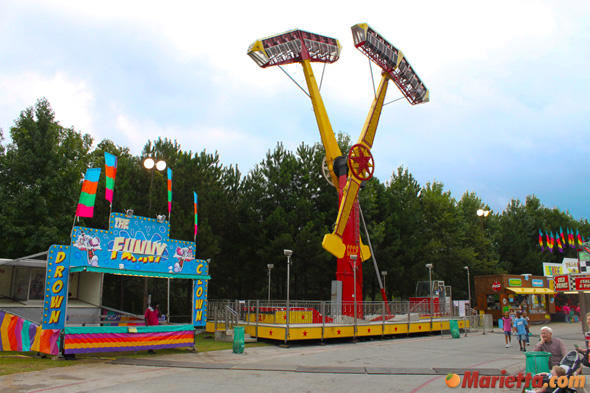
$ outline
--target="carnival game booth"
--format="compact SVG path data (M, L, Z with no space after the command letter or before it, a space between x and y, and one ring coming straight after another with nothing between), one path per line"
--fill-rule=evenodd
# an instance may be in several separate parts
M194 347L195 328L205 326L207 309L208 262L195 259L195 242L169 239L170 226L168 221L118 213L112 213L110 217L108 230L79 227L72 228L71 245L52 245L48 253L46 278L43 304L42 329L58 333L62 339L59 351L64 354L142 350L182 347ZM66 317L69 313L68 293L71 283L69 278L72 273L84 273L89 276L91 285L83 290L96 293L101 297L103 273L132 276L193 280L192 324L146 326L102 326L101 322L83 326L74 326Z
M525 309L532 323L541 323L550 321L550 314L555 312L554 291L552 281L543 276L533 276L529 274L523 275L500 275L480 276L474 277L475 293L480 314L491 314L494 321L503 317L503 313Z

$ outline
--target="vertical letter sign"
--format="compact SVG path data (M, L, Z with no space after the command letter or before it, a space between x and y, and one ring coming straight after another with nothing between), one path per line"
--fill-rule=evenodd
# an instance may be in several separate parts
M70 251L68 246L52 245L49 250L48 257L46 277L46 283L42 324L42 329L63 329L65 325L69 275L69 257Z
M207 318L206 311L207 313L207 289L208 279L195 279L193 287L193 326L205 326ZM204 263L200 263L197 267L196 271L198 275L201 275L205 277L208 275L208 266Z

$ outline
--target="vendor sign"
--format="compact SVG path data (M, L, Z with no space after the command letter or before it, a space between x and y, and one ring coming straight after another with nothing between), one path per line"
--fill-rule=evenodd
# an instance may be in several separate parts
M561 275L563 276L558 276L554 277L555 292L556 291L565 291L569 290L569 276L567 275Z
M575 277L575 280L576 290L581 291L586 290L590 290L590 277Z
M560 275L567 274L568 272L564 266L564 265L556 263L553 263L543 262L543 271L544 276L549 277L554 277Z

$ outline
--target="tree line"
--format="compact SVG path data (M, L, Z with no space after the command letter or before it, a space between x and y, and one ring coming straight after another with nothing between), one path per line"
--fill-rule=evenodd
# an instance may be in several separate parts
M198 193L198 235L196 239L196 258L210 260L209 299L265 299L268 293L267 264L272 263L271 298L286 298L286 259L282 249L293 249L291 273L291 299L310 300L329 300L331 281L335 279L336 259L320 247L324 234L331 232L337 213L338 196L335 188L327 183L320 171L324 151L320 143L299 145L295 151L288 151L281 142L245 175L235 166L222 163L217 153L184 151L178 142L160 138L146 143L140 156L134 156L129 149L105 139L94 147L91 135L60 125L48 101L40 98L35 105L22 111L9 131L10 140L6 142L0 134L0 258L16 258L47 250L51 244L68 244L84 173L87 167L104 167L104 151L117 155L118 162L112 212L123 212L131 208L136 215L153 217L167 213L166 172L147 171L141 163L146 156L165 160L174 171L171 228L172 239L193 240L193 190ZM463 266L469 266L471 276L505 273L542 275L542 262L560 262L564 256L575 257L575 250L566 247L564 253L542 251L538 243L538 230L546 228L571 228L585 234L590 233L588 220L575 220L569 212L543 206L537 196L529 195L524 202L513 198L503 212L493 212L483 219L476 215L478 209L491 209L474 191L467 191L457 200L438 180L421 185L403 165L384 181L374 177L365 184L358 197L379 269L387 271L386 284L388 297L403 299L414 295L417 280L429 280L425 264L433 263L432 277L452 286L453 299L467 299L467 277ZM105 278L104 301L106 305L141 314L142 278L117 276ZM79 220L76 225L107 229L110 204L104 199L105 177L103 168L97 192L94 217ZM191 282L179 280L172 285L172 314L189 313ZM372 261L364 262L364 299L380 300L378 283ZM160 299L165 298L166 285L162 280L150 279L150 292ZM340 134L337 139L343 152L353 144L347 135ZM364 244L369 243L361 227Z

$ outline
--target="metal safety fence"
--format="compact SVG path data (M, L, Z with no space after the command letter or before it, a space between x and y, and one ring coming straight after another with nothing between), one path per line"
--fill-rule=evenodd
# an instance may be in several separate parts
M455 310L451 307L447 309L431 308L428 301L411 302L407 301L395 301L391 302L377 301L350 302L334 301L306 301L298 300L289 302L288 307L286 301L246 300L209 300L208 322L213 322L215 331L221 329L227 331L238 325L276 324L285 326L287 330L291 327L301 326L301 324L320 324L325 325L334 324L359 326L380 323L408 323L421 321L444 320L458 317L452 314ZM483 326L483 322L477 321L476 326Z

